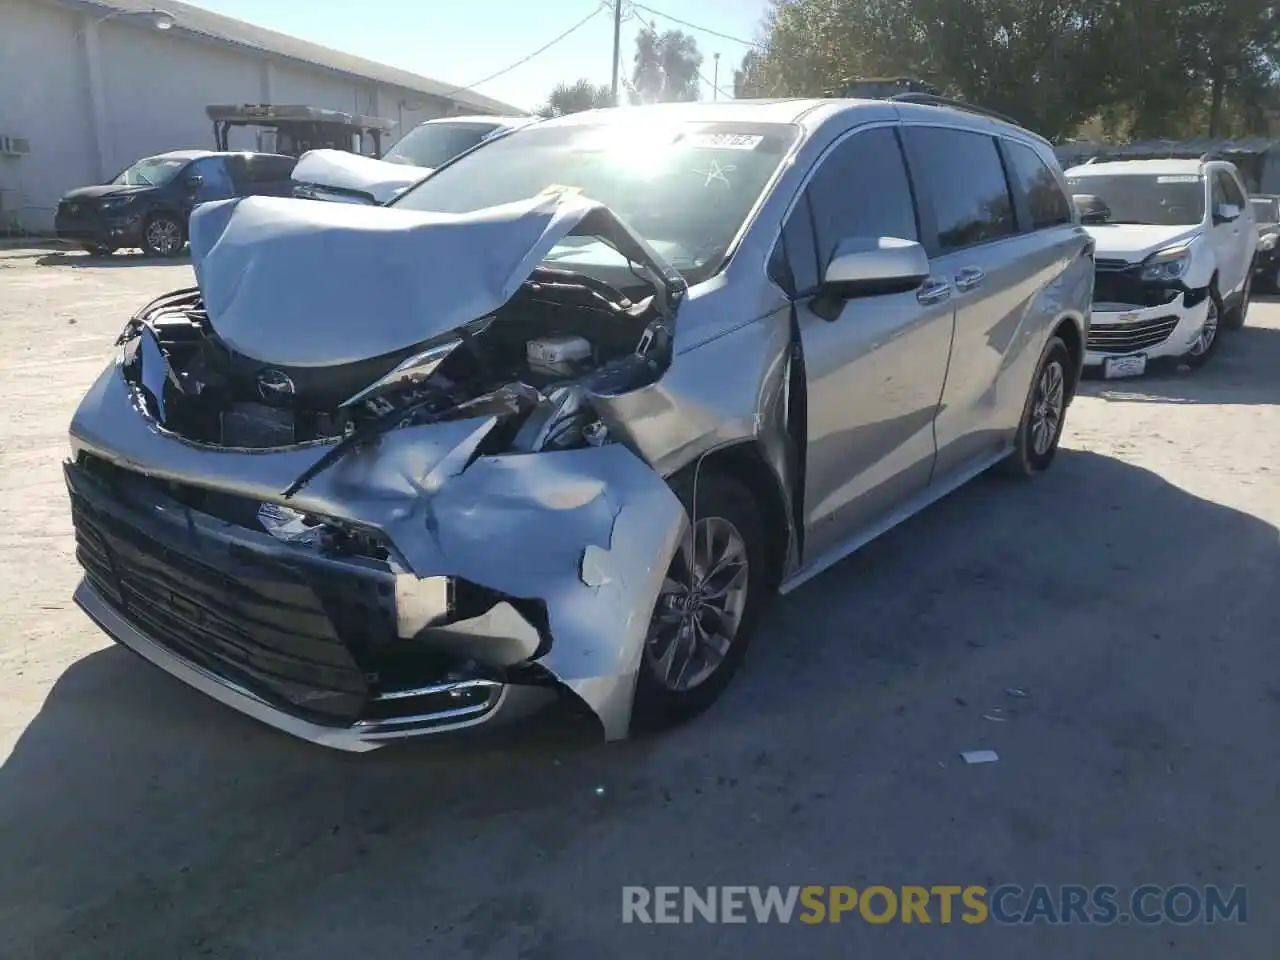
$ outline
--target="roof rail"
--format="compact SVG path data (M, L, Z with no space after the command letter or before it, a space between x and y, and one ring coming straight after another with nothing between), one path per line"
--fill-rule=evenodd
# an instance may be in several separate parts
M951 108L999 120L1003 122L1018 126L1017 122L1008 116L993 110L963 101L925 93L909 92L891 96L890 100L898 102Z

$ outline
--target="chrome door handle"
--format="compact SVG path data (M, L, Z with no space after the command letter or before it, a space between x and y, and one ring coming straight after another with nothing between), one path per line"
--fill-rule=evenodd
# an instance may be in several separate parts
M944 302L951 298L951 284L944 280L927 279L917 293L917 301L923 305L932 305Z
M955 284L957 289L961 292L966 292L974 289L981 285L985 279L985 273L981 269L974 267L961 269L955 276Z

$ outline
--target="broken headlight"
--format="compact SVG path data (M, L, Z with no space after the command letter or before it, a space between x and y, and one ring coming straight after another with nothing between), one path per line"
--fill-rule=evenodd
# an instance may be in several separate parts
M1185 273L1189 264L1191 252L1189 244L1181 244L1156 252L1144 262L1141 273L1141 280L1158 283L1172 283L1178 281Z

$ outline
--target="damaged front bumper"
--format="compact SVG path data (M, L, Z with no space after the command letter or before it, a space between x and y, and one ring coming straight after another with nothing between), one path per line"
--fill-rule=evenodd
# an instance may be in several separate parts
M608 740L627 736L635 682L653 606L688 518L664 479L622 444L529 454L476 455L494 419L480 418L401 428L354 450L287 500L280 492L333 446L326 442L259 450L202 447L165 430L142 412L116 363L103 372L71 423L73 456L66 468L84 582L76 594L84 611L118 641L213 698L289 733L329 747L363 751L395 738L451 731L516 718L568 691L597 717ZM360 543L380 546L334 553L316 544L283 542L238 515L261 504L282 505L360 534Z
M1207 291L1179 291L1172 291L1168 301L1152 306L1123 302L1095 302L1086 346L1085 365L1090 366L1101 365L1109 358L1142 354L1149 360L1180 357L1187 353L1198 338L1208 314L1209 300Z

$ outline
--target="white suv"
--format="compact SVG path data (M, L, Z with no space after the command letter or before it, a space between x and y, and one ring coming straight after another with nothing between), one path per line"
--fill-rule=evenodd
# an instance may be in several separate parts
M1248 307L1253 260L1258 240L1253 213L1235 165L1221 160L1161 160L1086 163L1064 173L1082 221L1096 241L1096 275L1093 315L1085 359L1086 367L1099 368L1105 377L1131 376L1144 372L1148 360L1176 357L1194 368L1203 365L1214 352L1221 327L1242 327Z

